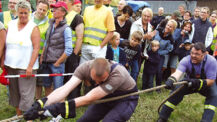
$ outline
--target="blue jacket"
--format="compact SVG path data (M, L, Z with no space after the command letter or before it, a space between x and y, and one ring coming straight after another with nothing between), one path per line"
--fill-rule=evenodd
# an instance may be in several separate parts
M127 59L126 60L126 55L123 49L119 47L119 62L117 63L123 64L121 65L125 66ZM114 55L111 45L109 45L107 46L106 59L113 60Z
M160 47L158 51L159 54L161 55L165 55L169 54L169 51L170 53L173 49L173 39L172 35L169 35L163 38L159 32L158 30L155 36L154 40L158 40L160 43Z

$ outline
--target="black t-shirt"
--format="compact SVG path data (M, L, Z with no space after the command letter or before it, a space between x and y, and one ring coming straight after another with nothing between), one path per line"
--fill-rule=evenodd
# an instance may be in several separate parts
M73 20L70 25L71 29L75 31L76 26L82 23L84 23L83 20L83 18L78 14L76 15L75 16Z
M137 47L132 47L130 44L129 40L125 40L120 44L120 48L121 46L126 54L126 57L128 62L133 60L137 60L139 58L141 50L140 45L135 46Z
M115 27L117 32L120 33L120 38L127 39L129 38L130 31L132 23L130 20L127 20L124 25L125 26L120 27L120 26L117 19L118 16L116 16L115 19Z

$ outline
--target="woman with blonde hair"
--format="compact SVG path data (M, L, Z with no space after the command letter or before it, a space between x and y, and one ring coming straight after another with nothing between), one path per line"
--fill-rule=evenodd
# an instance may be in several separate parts
M160 56L160 58L159 62L160 62L158 67L158 71L156 75L156 84L157 86L161 85L163 72L166 69L168 61L169 55L169 54L173 49L174 40L172 35L175 30L177 26L177 22L176 21L172 19L168 20L166 19L161 22L156 30L157 30L156 35L154 39L154 40L158 40L160 42L160 46L158 52Z

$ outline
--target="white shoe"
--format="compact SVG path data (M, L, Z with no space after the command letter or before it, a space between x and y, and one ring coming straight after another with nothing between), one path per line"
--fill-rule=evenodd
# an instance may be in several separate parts
M12 121L10 122L17 122L21 121L21 119L17 119ZM17 118L19 116L16 115L11 118Z
M63 116L59 115L55 118L51 118L53 119L48 122L60 122L62 118L62 117Z

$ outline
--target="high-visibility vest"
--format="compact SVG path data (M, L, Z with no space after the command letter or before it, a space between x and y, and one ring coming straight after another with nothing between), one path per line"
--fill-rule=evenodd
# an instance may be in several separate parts
M105 25L106 20L107 16L107 12L109 9L107 7L103 6L97 10L93 10L95 9L95 6L90 6L86 8L84 14L84 25L85 23L84 37L83 42L92 45L99 46L105 37L107 33L107 29Z
M4 24L4 25L7 30L8 26L9 21L13 20L12 19L10 11L5 11L4 13L3 11Z
M49 26L49 24L48 19L45 23L38 25L40 32L40 39L41 37L40 46L39 54L42 54L43 47L44 45L44 41L41 40L44 40L45 40L46 32Z
M53 18L53 14L51 10L52 9L49 9L47 15L49 19L52 19Z
M72 11L67 14L66 17L67 25L68 23L69 27L74 18L77 14L76 12L72 10ZM72 30L72 47L74 48L75 47L76 39L76 35L75 30Z
M217 24L213 30L213 33L214 35L211 47L211 50L214 51L217 38Z

